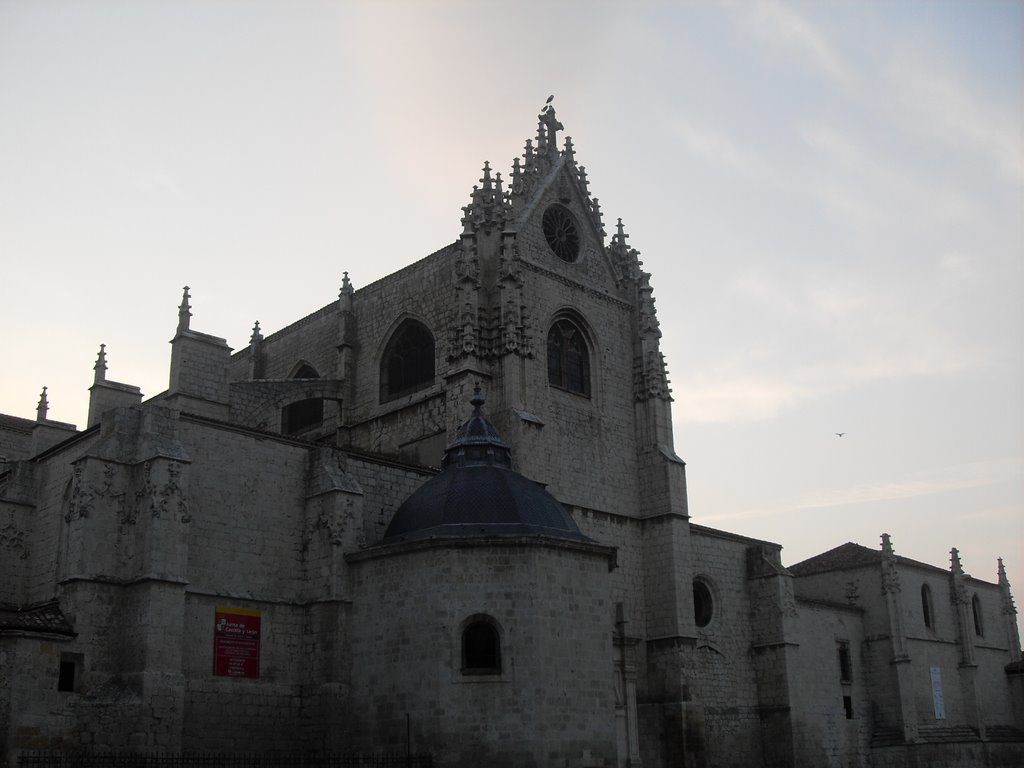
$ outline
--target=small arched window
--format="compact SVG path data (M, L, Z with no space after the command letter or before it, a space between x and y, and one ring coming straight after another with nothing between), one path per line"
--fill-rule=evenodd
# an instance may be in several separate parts
M980 600L977 594L974 594L971 602L975 632L978 637L984 637L984 630L982 608Z
M386 347L381 361L380 378L380 396L382 401L398 397L428 387L434 382L435 372L435 345L433 336L423 324L413 320L405 320L392 336Z
M693 580L693 587L694 615L696 626L700 628L706 627L712 620L714 613L714 604L712 594L710 589L706 583L700 580Z
M294 434L323 422L324 410L322 398L309 398L289 404L282 409L282 433L287 435ZM319 374L310 364L302 364L294 374L292 379L320 379Z
M923 584L921 588L921 597L922 613L925 627L931 629L935 629L934 617L934 613L931 590L927 584Z
M547 352L549 384L558 388L589 397L591 393L591 383L588 345L581 329L573 322L566 318L561 318L552 325L548 333Z
M482 617L473 620L464 628L462 635L462 673L466 675L494 675L501 674L502 668L500 637L497 627L489 619Z

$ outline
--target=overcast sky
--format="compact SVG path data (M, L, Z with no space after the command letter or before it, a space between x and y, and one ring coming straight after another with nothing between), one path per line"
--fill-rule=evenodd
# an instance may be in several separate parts
M1020 603L1024 597L1024 4L1017 2L401 2L0 0L0 411L32 419L41 388L48 385L52 418L84 426L96 352L106 343L110 379L140 386L147 397L164 390L182 285L193 288L193 328L245 347L256 319L268 334L335 299L345 270L360 287L457 239L462 211L487 159L506 175L550 93L610 230L620 216L652 279L673 388L676 449L687 462L693 521L783 543L788 565L850 540L874 548L888 531L898 553L948 568L950 547L959 547L967 572L992 581L1003 555Z

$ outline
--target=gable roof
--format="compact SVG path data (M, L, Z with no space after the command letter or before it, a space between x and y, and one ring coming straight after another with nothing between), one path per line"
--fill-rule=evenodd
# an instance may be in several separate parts
M868 567L878 567L882 561L883 556L882 552L852 542L851 541L789 567L789 571L796 577L800 577L841 570L849 570ZM946 575L950 574L947 569L901 556L895 555L895 561L901 565L908 565L937 572ZM966 577L978 581L984 581L967 575Z

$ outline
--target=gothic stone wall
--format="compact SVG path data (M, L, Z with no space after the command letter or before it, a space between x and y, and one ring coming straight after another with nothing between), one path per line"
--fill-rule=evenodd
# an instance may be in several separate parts
M865 652L862 612L853 607L847 608L800 600L798 604L797 635L799 645L796 656L797 666L791 698L796 748L799 764L808 768L850 768L869 765L868 755L873 724L871 702L866 686L868 678L866 666L872 663L871 655ZM841 642L848 648L850 667L849 681L843 681L839 655ZM847 719L843 696L849 696L852 717Z
M420 543L357 558L353 612L352 682L353 700L350 729L368 745L404 748L408 713L414 749L432 750L441 766L482 765L505 766L584 766L613 764L615 749L612 633L615 611L608 598L608 556L550 544L533 539ZM464 621L480 613L490 616L501 629L502 674L466 676L461 672L461 631Z

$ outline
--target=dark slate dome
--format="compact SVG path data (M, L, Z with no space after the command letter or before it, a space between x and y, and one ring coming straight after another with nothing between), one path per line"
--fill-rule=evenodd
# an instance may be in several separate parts
M441 472L418 489L399 507L385 533L384 543L419 540L438 537L515 536L541 535L555 538L588 541L559 502L539 484L511 470L511 452L494 427L480 412L484 401L477 386L472 401L474 413L459 429L455 438L446 449Z

